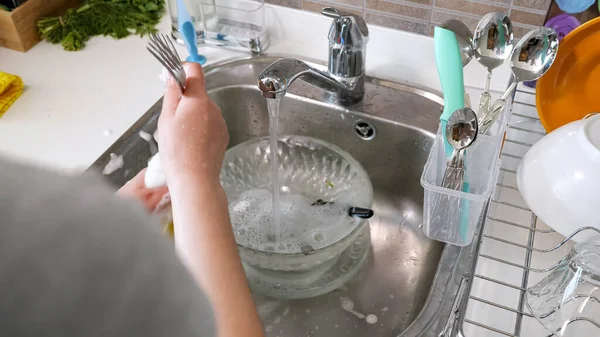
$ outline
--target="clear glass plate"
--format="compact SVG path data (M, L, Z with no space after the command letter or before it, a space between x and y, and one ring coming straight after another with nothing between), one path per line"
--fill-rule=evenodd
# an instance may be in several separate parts
M575 245L567 257L562 260L551 273L538 283L526 291L526 305L541 324L556 336L596 336L600 327L600 241L596 240Z

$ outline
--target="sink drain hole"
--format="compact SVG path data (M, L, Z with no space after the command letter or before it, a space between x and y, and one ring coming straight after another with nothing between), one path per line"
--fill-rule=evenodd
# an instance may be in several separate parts
M374 126L367 122L360 120L359 120L354 123L354 128L357 135L362 139L366 140L370 140L374 138L376 134L376 130Z

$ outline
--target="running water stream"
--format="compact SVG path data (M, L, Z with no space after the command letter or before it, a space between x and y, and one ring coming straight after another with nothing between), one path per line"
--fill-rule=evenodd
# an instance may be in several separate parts
M280 219L281 217L280 212L280 208L278 167L278 145L277 147L278 139L278 122L279 114L280 98L276 98L272 99L267 99L267 103L269 118L269 133L270 145L271 167L272 192L273 200L273 208L272 229L271 227L269 238L276 242L279 233Z

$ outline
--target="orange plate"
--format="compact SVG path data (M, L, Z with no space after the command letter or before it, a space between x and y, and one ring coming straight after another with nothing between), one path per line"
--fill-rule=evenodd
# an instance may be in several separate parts
M537 88L536 103L539 116L542 124L548 133L561 126L580 119L593 112L600 112L600 16L580 26L570 33L560 42L557 56L554 63L546 74L537 81Z

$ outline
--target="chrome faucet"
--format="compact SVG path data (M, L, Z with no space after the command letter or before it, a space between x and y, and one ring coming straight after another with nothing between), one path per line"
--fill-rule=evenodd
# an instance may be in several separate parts
M296 79L301 78L305 81L329 92L331 100L344 105L349 105L360 101L364 95L364 84L366 47L369 37L367 25L361 17L332 8L325 8L320 12L333 20L328 36L329 44L328 72L318 70L299 60L293 59L281 59L270 65L259 75L258 86L264 97L273 99L283 97L289 87Z

